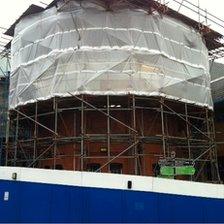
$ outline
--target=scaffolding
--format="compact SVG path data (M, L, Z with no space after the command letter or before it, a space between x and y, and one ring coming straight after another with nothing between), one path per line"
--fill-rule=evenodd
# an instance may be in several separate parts
M73 167L70 169L83 171L87 169L88 162L92 161L101 160L101 165L97 171L109 171L109 165L113 162L123 158L133 164L127 173L138 175L151 175L146 172L148 160L145 158L150 158L157 162L160 160L167 161L171 158L171 153L176 152L175 160L181 164L185 162L189 162L194 163L198 173L189 179L196 181L220 182L218 171L217 158L214 136L213 112L206 108L202 108L185 103L175 102L164 98L146 97L131 95L127 97L109 96L93 96L85 95L77 96L71 94L71 98L55 98L46 102L39 102L12 110L10 114L10 128L14 133L14 138L7 142L8 147L6 159L6 166L44 167L44 161L50 161L51 168L55 169L59 159L70 158L73 162ZM61 153L61 146L65 147L73 145L73 149L67 153ZM91 152L90 147L100 148L97 153ZM120 146L126 146L119 150L113 151L116 144ZM155 144L162 148L158 151L154 152ZM116 133L112 127L118 125L123 128L117 128ZM87 119L91 115L95 116L94 120ZM94 146L94 143L100 144L100 146ZM172 130L175 125L177 130ZM72 115L73 119L67 118Z
M155 168L159 163L168 163L173 160L181 166L186 163L194 164L197 173L193 176L182 178L194 181L213 182L221 183L218 169L213 111L205 107L198 106L161 97L151 97L131 95L123 96L116 96L108 95L104 96L76 95L68 92L69 97L55 97L51 99L17 107L10 110L6 136L6 154L5 165L57 169L57 165L63 163L65 169L70 170L88 171L89 163L97 163L101 165L94 171L111 172L110 167L111 163L126 163L128 168L123 170L123 174L148 175L156 175ZM218 26L220 21L207 11L203 11L204 17L202 15L202 10L198 7L195 11L199 16L199 22L194 22L168 9L166 4L155 0L152 7L152 1L128 1L134 5L143 5L149 7L149 14L153 10L178 18L180 17L196 29L195 24L204 37L212 59L222 56L223 45L218 41L221 35L210 30L207 26L209 22L215 22ZM106 1L108 11L112 5L123 1ZM190 7L185 5L186 1L181 1L179 7ZM202 23L202 18L206 19L206 24Z

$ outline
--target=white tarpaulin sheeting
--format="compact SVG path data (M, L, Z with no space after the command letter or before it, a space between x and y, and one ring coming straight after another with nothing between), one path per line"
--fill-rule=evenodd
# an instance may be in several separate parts
M69 91L74 94L113 95L120 95L131 94L151 96L161 96L212 108L208 55L206 47L199 33L181 22L166 16L161 16L157 13L150 15L142 10L124 8L113 11L108 11L94 4L89 4L82 1L82 6L75 2L69 3L65 9L59 11L55 7L38 14L27 17L21 20L17 26L12 44L12 70L10 88L10 108L39 100L43 100L58 96L67 96Z

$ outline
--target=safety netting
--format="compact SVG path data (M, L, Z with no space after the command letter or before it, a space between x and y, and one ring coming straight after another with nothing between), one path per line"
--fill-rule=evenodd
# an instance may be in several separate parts
M108 11L96 3L83 0L81 4L75 1L71 1L64 7L54 7L37 14L23 18L16 26L14 38L12 42L12 69L10 85L10 109L18 106L37 101L49 99L56 96L61 97L69 96L69 93L75 94L108 95L126 95L131 94L149 96L159 96L207 107L212 108L212 101L211 97L208 52L201 35L192 28L173 18L155 12L151 14L141 9L133 9L128 7L122 7L112 11Z

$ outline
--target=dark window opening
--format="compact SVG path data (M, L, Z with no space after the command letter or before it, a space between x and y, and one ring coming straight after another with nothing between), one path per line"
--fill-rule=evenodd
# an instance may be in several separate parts
M96 163L89 163L91 164L87 164L87 171L91 172L95 172L100 168L100 164Z
M45 167L44 165L44 169L50 169L50 166L46 165Z
M113 173L122 174L122 171L123 165L119 163L114 163L110 164L110 172Z
M58 170L63 170L63 166L60 164L56 164L55 169Z

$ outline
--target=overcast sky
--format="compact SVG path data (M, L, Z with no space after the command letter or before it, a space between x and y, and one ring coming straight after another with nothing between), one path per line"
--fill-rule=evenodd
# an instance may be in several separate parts
M1 5L0 10L0 27L4 27L7 28L26 10L30 4L36 4L41 6L45 6L39 2L49 3L53 0L0 0ZM200 7L204 9L206 9L211 13L223 20L224 20L224 0L200 0ZM180 12L186 14L190 17L197 20L199 19L197 15L182 7L181 9L180 7ZM160 0L162 1L169 2L168 5L173 8L177 10L179 8L179 4L173 2L175 1L172 0ZM207 23L212 26L211 27L224 35L224 28L221 28L209 22ZM198 4L198 0L187 0L197 5ZM0 35L4 30L0 30ZM174 0L180 2L183 0ZM204 21L204 18L201 18L201 21ZM224 27L224 22L223 25Z

